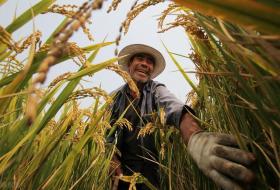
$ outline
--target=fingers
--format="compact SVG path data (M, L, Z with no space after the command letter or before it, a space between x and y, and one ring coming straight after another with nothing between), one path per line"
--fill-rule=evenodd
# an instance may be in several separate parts
M235 137L233 135L225 134L221 134L217 133L216 136L216 140L217 138L216 142L219 144L229 146L238 146L238 144Z
M245 183L249 183L253 181L254 177L254 175L252 171L241 165L224 159L216 156L211 156L210 158L212 167L216 169L218 171L231 177L236 180L241 181Z
M242 188L236 183L227 177L223 175L217 171L215 170L211 170L208 175L209 175L210 178L220 187L225 190L242 190Z
M212 152L215 155L219 157L221 157L231 161L246 165L250 165L251 164L256 160L255 156L251 153L241 150L241 149L224 146L220 145L217 145L213 147Z
M117 190L119 185L119 177L122 177L123 175L124 174L120 174L119 176L115 178L113 183L112 190Z
M119 168L116 168L115 173L116 176L122 176L123 175L123 171L122 171L121 167L117 167Z

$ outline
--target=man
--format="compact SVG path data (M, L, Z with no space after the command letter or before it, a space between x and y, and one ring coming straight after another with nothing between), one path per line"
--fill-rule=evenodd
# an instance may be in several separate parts
M249 183L254 179L254 173L245 167L252 163L255 159L252 154L236 148L237 144L233 136L225 134L203 132L199 127L192 115L193 113L192 109L185 105L172 94L167 89L164 85L154 81L152 79L159 75L165 68L165 61L161 53L155 49L149 46L141 44L133 44L126 47L120 51L119 56L129 55L119 61L119 63L124 70L128 72L139 88L140 94L140 98L135 97L134 93L131 92L127 84L117 90L112 108L111 125L124 113L124 118L128 119L132 124L133 130L131 131L125 128L116 130L115 139L110 138L112 142L114 139L122 156L115 155L113 161L120 164L115 171L115 175L131 175L135 172L139 172L151 182L155 187L159 187L158 171L158 166L152 161L157 159L158 154L155 145L155 140L153 135L147 135L144 137L137 138L139 130L146 124L151 121L150 116L152 112L158 111L159 108L164 108L166 116L166 124L175 126L180 129L181 135L185 143L188 147L188 151L200 169L218 185L226 190L236 189L242 189L238 182L244 184ZM130 184L120 181L118 189L128 189ZM136 189L149 189L144 185L139 184Z

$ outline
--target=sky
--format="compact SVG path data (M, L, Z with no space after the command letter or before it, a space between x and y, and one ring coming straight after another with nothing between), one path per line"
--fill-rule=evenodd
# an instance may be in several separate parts
M166 68L155 80L165 84L169 90L185 103L187 93L190 92L191 88L178 71L177 68L170 58L162 44L162 41L171 52L186 55L191 52L191 46L185 33L183 28L176 28L162 34L157 32L157 19L161 12L168 6L167 2L145 9L137 18L132 21L128 32L122 39L118 48L119 50L129 44L138 43L149 45L159 50L163 55L166 61ZM118 35L120 26L125 19L127 13L134 1L128 0L122 0L117 10L106 14L111 1L106 1L103 6L103 10L94 11L91 18L92 23L89 28L95 40L91 43L80 29L71 37L70 41L77 42L81 47L101 42L107 35L107 41L114 41ZM120 76L111 71L104 70L96 74L92 77L87 77L83 85L87 88L101 85L102 88L108 92L110 92L125 83ZM20 15L22 12L38 2L38 0L8 0L5 4L0 7L0 25L5 27L11 22L15 15ZM63 17L57 14L52 13L40 15L35 18L35 27L43 33L43 41L47 38L61 21ZM72 62L66 62L52 67L47 76L47 82L42 86L45 86L56 77L68 71L77 71L78 67ZM98 63L114 57L115 45L111 45L102 49L93 64ZM15 40L21 39L32 32L32 23L30 22L12 35ZM194 66L191 60L177 56L176 58L185 70L194 70ZM85 1L81 0L57 0L56 4L73 4L80 5ZM197 82L193 74L189 76L196 84Z

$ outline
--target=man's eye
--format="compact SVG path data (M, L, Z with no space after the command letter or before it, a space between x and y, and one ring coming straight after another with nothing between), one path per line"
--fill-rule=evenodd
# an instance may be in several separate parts
M141 61L144 60L144 57L138 56L135 58Z
M147 58L148 62L151 64L155 63L154 62L154 59L152 58Z

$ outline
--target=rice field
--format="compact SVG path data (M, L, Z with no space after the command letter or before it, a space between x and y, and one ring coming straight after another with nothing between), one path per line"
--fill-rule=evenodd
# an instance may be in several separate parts
M164 1L150 1L136 2L128 12L128 16L120 28L120 33L115 42L104 42L81 48L68 39L81 27L90 41L92 37L88 29L88 22L93 11L102 9L103 0L87 1L80 7L67 5L63 6L56 5L53 0L42 0L15 19L6 27L0 26L0 152L0 189L111 189L113 180L110 176L110 161L116 148L112 145L106 143L106 136L111 133L118 127L129 127L129 122L121 118L111 127L109 108L113 98L100 87L82 88L80 84L83 77L94 74L104 69L112 70L125 80L137 94L138 90L128 74L119 69L116 63L119 58L115 57L100 63L92 64L101 48L119 43L122 34L126 32L134 18L144 10ZM175 4L171 4L159 17L159 31L164 32L174 27L183 27L186 32L186 38L190 40L193 50L191 54L179 55L166 49L178 69L178 75L183 75L186 81L193 89L185 101L195 109L197 120L205 130L229 133L236 136L242 149L252 151L258 158L252 168L257 177L252 189L280 189L280 79L280 26L279 13L280 3L274 0L246 1L210 1L174 0ZM219 189L199 171L186 152L186 148L181 141L179 131L172 127L166 127L163 118L164 114L162 110L154 114L154 123L143 128L140 135L151 133L156 135L158 148L161 156L159 162L161 170L161 189ZM20 41L13 40L13 34L36 16L42 14L49 14L54 12L64 15L65 19L54 30L45 42L41 41L42 35L40 31L35 31ZM52 81L46 89L42 86L51 67L70 59L81 67L77 72L63 73ZM131 181L131 190L136 183L144 182L154 189L139 173L132 176L125 176L119 180ZM196 67L194 71L186 71L183 63L177 61L178 55L192 60ZM88 108L80 108L79 100L87 97L93 98L93 104ZM189 78L189 73L195 73L200 83L196 86ZM118 12L118 5L125 2L113 0L111 9ZM176 15L174 21L165 21L170 15ZM4 4L6 0L0 0L0 6ZM25 59L20 55L27 51Z

